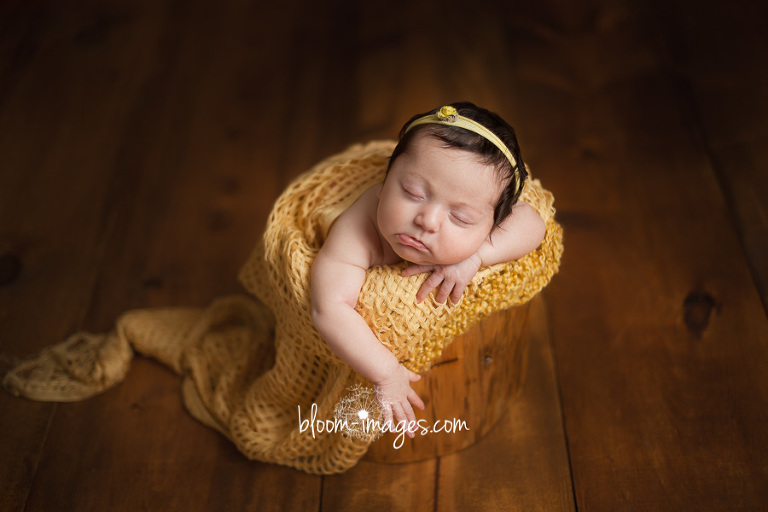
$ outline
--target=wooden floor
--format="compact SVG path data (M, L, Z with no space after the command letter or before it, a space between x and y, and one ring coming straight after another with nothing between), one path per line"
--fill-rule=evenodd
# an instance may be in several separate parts
M768 504L768 157L768 4L759 1L619 0L496 2L272 2L268 3L155 0L96 1L12 0L0 3L0 350L5 366L79 330L106 331L127 308L206 304L216 296L239 290L235 273L260 235L273 200L291 179L320 159L357 141L392 137L410 115L453 100L468 99L499 112L517 128L525 159L555 198L567 245L560 272L534 307L530 365L523 392L488 437L466 451L407 466L362 462L345 474L321 478L278 466L247 461L221 436L197 423L181 409L178 378L158 364L138 357L125 383L100 397L74 404L33 403L0 392L0 511L418 510L633 511L767 510Z

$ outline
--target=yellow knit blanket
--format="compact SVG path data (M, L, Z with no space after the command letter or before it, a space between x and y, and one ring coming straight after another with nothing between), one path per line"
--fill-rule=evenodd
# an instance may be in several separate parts
M390 140L354 146L318 164L291 184L274 205L263 239L239 273L241 282L258 300L243 295L221 298L205 309L181 308L131 311L120 317L113 333L96 336L80 332L6 374L4 385L13 393L37 400L68 401L85 399L120 382L128 371L133 350L166 363L183 377L183 400L192 415L229 437L248 458L291 466L310 473L327 474L348 470L364 455L371 441L335 432L312 435L300 429L297 410L308 411L316 403L318 419L333 419L335 406L354 384L371 385L344 363L327 346L314 328L310 316L310 277L312 262L334 220L365 190L383 179L386 162L395 144ZM540 248L517 261L482 269L465 291L461 302L454 306L439 304L429 299L418 305L414 297L427 275L404 278L399 275L404 265L370 268L356 308L382 343L413 371L424 371L454 337L494 311L526 302L542 289L556 272L562 252L562 230L554 219L553 198L535 179L527 182L521 198L535 208L546 222L546 236Z

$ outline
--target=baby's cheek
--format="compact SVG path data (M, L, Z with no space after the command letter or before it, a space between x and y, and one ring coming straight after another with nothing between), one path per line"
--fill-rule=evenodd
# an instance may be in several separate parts
M443 251L441 264L454 264L463 261L476 252L479 247L482 240L478 241L476 236L459 236L451 237L442 244Z
M404 213L404 209L399 207L391 201L387 201L382 205L383 207L381 213L383 214L380 222L386 225L391 227L393 224L397 224Z
M462 261L475 253L487 238L484 231L476 229L471 232L466 234L461 239L460 246L462 250L462 257L460 261Z

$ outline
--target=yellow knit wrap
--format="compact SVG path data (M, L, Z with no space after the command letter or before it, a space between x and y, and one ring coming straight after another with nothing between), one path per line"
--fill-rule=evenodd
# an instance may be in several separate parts
M3 383L11 392L40 400L68 401L84 399L121 381L128 369L133 349L166 363L183 376L183 402L195 417L226 435L249 458L291 466L310 473L327 474L346 471L362 457L371 442L336 433L310 434L299 430L298 406L306 419L313 404L317 404L317 420L333 419L335 406L353 384L370 385L330 350L313 327L310 314L310 279L312 263L334 220L368 188L382 181L394 141L381 141L355 146L318 164L291 184L275 203L263 239L239 273L240 281L259 301L244 295L219 299L205 309L180 308L132 311L121 316L113 333L97 336L80 333L9 372ZM494 311L526 302L542 289L557 270L562 250L562 230L554 220L553 197L535 180L527 181L521 198L535 208L546 222L546 236L539 249L514 262L481 269L466 290L460 304L453 306L435 303L431 298L418 305L414 297L427 275L405 278L399 275L404 265L370 268L356 308L382 343L413 371L424 371L453 338Z

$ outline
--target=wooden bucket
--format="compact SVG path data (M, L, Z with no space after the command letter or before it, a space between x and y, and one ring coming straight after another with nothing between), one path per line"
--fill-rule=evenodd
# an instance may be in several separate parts
M428 372L422 374L422 379L411 386L425 402L425 411L415 410L417 419L430 433L418 428L414 439L395 433L386 433L372 444L364 458L369 461L399 463L418 461L448 454L462 449L474 443L487 433L504 413L511 399L522 388L529 344L528 333L529 302L521 306L496 312L454 340ZM432 431L435 424L440 433ZM402 445L395 449L395 442Z

